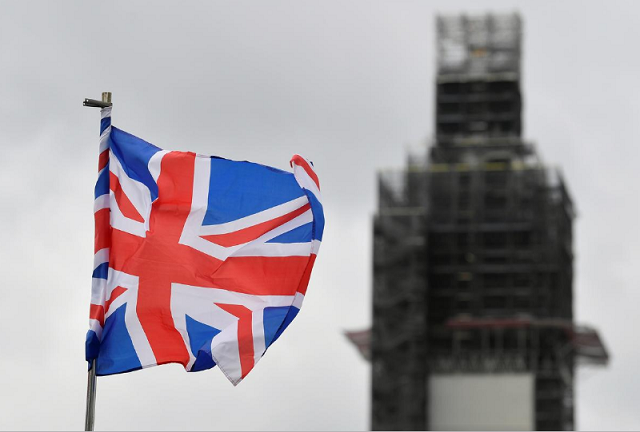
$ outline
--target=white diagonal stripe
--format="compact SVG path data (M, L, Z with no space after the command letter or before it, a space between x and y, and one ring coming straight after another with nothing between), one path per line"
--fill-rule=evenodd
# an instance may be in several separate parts
M237 231L269 221L288 214L302 207L308 203L306 196L302 196L293 200L251 215L226 223L214 225L205 225L200 228L200 236L225 234Z
M102 119L109 117L111 117L112 108L110 105L109 107L105 107L100 110L101 118Z
M109 194L104 194L95 199L94 204L94 213L102 209L111 207L110 206L110 199Z
M253 311L252 318L252 330L254 346L254 367L261 358L266 350L266 344L264 330L263 315L264 311L263 307Z
M162 150L155 153L150 159L148 163L148 169L154 180L157 183L161 170L161 162L163 158L170 151Z

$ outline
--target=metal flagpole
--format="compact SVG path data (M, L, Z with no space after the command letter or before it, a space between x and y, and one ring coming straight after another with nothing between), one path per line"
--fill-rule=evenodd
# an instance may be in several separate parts
M95 410L96 390L97 379L96 374L96 359L93 359L91 363L91 367L88 374L86 408L85 425L85 431L93 431L94 429ZM101 101L90 99L85 99L82 106L104 108L112 105L111 100L111 92L103 92Z
M85 431L93 431L94 429L95 410L96 388L97 379L96 378L96 361L94 358L91 363L91 368L88 373L87 394L86 408L85 425Z

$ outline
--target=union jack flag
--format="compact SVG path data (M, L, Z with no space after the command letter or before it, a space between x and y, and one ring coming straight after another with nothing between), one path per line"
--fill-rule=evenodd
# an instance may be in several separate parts
M95 189L95 256L90 313L90 329L87 334L86 357L89 362L96 358L96 375L110 375L168 363L180 363L189 371L199 371L218 366L234 385L242 380L296 316L302 304L324 228L324 218L318 178L311 163L296 154L291 161L293 173L253 163L234 161L187 152L165 151L132 135L111 126L111 107L101 110L99 173Z

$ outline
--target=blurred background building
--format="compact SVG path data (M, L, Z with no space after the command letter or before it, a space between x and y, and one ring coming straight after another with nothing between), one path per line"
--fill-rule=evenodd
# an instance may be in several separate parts
M438 71L436 80L435 141L426 154L410 154L405 169L379 173L379 206L374 223L374 261L373 330L347 334L372 363L372 403L371 425L374 430L420 429L574 430L574 368L581 363L605 365L609 357L596 331L573 322L573 249L572 226L575 215L574 204L559 171L543 164L531 144L522 139L521 51L522 25L518 14L476 16L441 16L437 18Z

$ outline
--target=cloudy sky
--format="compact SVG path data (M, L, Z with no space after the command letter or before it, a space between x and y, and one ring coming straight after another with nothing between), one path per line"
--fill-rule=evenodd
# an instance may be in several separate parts
M369 428L369 366L345 340L343 330L367 327L371 320L371 222L376 204L376 169L402 166L407 148L426 144L433 134L436 12L521 11L525 25L523 75L525 137L535 143L545 162L561 166L577 204L575 306L577 320L598 327L613 358L609 368L579 370L577 386L577 426L582 429L640 429L640 380L638 259L640 248L638 185L640 154L640 57L638 53L640 7L634 2L538 1L447 1L223 2L17 2L0 2L0 257L0 429L78 429L83 428L86 378L84 355L93 253L93 186L96 176L99 112L80 106L84 97L99 98L102 91L113 91L113 124L164 148L246 159L286 169L291 155L299 153L313 160L322 184L328 228L301 314L244 382L234 389L218 369L189 375L178 364L98 379L96 429L331 429L358 430Z

